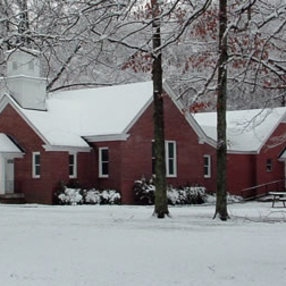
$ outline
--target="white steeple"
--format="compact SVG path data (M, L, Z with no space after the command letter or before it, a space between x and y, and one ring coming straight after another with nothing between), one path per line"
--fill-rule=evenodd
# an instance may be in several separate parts
M39 52L32 50L13 50L7 52L7 76L6 80L7 84L8 92L23 108L41 110L46 110L46 79L40 77L40 65Z

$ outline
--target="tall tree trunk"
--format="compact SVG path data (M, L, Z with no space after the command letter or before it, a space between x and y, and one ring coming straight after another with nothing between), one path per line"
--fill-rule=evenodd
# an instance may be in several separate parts
M24 46L28 47L30 43L30 38L28 37L29 29L30 29L29 24L29 20L28 9L27 0L18 0L18 4L20 9L19 20L18 28L18 32L20 36L19 38L19 42Z
M227 90L227 63L228 59L227 46L227 0L219 0L219 45L218 80L217 109L217 192L216 209L214 217L215 218L217 214L221 220L228 220L227 203L227 183L226 179L227 167L227 153L226 122L226 112Z
M155 205L154 214L159 218L163 218L169 214L167 200L167 189L166 176L165 153L164 121L163 103L162 88L162 65L161 42L160 19L159 20L160 13L160 9L159 4L157 0L151 0L152 7L153 23L152 25L153 31L152 39L153 37L153 60L152 71L153 89L154 109L153 113L154 129L154 135L155 143L154 141L155 157L156 158L155 165L155 185L156 189L155 194Z

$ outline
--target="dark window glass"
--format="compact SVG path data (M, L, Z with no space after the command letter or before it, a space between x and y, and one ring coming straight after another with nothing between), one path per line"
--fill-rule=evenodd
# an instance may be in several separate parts
M175 158L175 142L168 142L167 145L167 168L168 166L167 172L168 170L167 175L171 176L175 175L175 163L176 165Z
M33 176L39 177L40 175L40 154L34 154L33 163L34 164L33 168L34 172Z
M168 157L170 158L174 158L174 143L173 142L169 142L168 145Z
M103 162L108 161L109 161L109 158L108 149L102 149L102 153L101 157L102 155L102 160Z
M75 156L77 155L74 154L69 154L69 176L74 177L76 176L76 169L75 171L76 165L76 160Z
M69 155L69 165L74 165L74 155L70 154L72 155Z
M267 159L266 162L266 170L267 172L271 172L273 167L273 164L272 159Z
M108 162L103 162L102 165L102 175L108 175L109 172L108 167Z
M169 175L174 175L175 174L174 169L174 160L173 159L169 159L168 163L169 165Z
M35 168L35 174L36 176L40 176L40 165L36 165Z
M35 162L36 166L38 164L40 164L40 156L41 155L37 154L35 156Z
M155 145L153 140L152 145L152 174L155 174L155 161L156 163L155 154Z
M100 160L101 158L100 165L100 176L108 176L109 174L109 150L107 149L101 149L100 152Z
M205 157L204 155L204 176L206 177L210 177L211 173L210 175L210 157L206 155Z

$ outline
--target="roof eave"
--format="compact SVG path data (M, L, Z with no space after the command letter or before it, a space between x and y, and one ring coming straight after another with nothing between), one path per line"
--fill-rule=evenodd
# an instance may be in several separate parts
M48 152L68 152L72 153L83 152L89 152L93 149L91 147L77 146L58 145L53 145L47 144L48 145L43 145L44 150Z
M0 100L0 114L6 108L9 103L20 116L35 132L45 144L50 145L49 141L46 138L36 127L25 115L21 110L21 108L16 101L14 101L11 97L11 96L6 93L5 93ZM44 112L46 111L41 111Z
M24 158L22 157L26 154L20 151L16 151L10 152L10 151L8 152L0 152L1 155L4 155L2 156L8 159L21 158Z
M119 141L127 141L130 135L126 133L121 133L117 134L113 134L99 135L87 136L83 136L84 139L88 142L94 143L98 142L102 142Z

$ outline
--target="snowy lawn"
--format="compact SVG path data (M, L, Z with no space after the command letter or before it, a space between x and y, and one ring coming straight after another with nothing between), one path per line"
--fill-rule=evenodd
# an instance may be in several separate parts
M31 205L0 205L0 228L1 232L0 247L1 260L0 269L1 285L6 286L18 285L23 286L74 286L89 285L94 286L133 285L165 285L207 286L216 285L255 285L259 286L268 285L285 285L286 279L286 208L271 209L271 203L246 203L229 205L229 211L232 219L226 223L211 219L214 211L214 206L170 207L172 218L160 220L151 217L153 207L131 206L53 206Z

